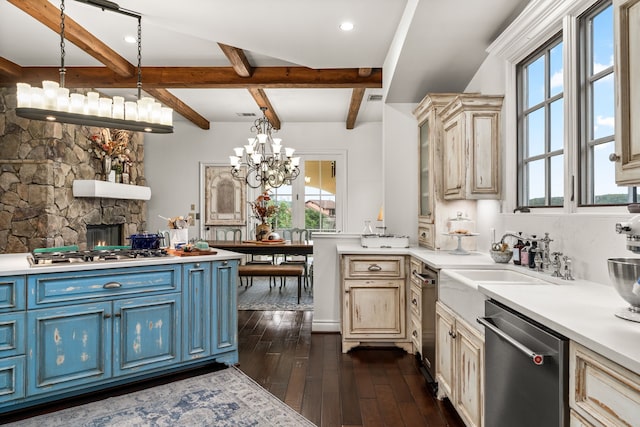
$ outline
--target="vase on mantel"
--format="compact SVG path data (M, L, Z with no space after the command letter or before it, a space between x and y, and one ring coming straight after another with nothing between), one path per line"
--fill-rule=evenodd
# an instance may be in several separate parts
M102 160L103 160L103 168L104 180L107 181L109 180L109 175L111 171L112 167L112 158L109 156L104 156Z
M256 226L256 241L260 241L266 238L271 232L271 225L265 222L262 222Z

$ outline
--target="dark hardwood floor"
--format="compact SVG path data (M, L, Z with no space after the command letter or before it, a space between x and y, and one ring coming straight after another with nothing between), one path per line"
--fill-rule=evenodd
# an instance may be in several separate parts
M428 391L423 377L419 371L414 357L398 349L355 349L346 354L341 353L341 336L336 333L311 333L312 311L239 311L239 345L240 369L305 417L321 427L342 426L350 427L361 426L419 426L440 427L447 426L460 427L465 426L447 400L439 401Z

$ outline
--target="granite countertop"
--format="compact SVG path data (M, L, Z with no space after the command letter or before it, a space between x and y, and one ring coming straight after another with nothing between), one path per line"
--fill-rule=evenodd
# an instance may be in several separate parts
M567 281L553 278L547 273L536 273L529 269L511 264L496 264L488 254L473 252L468 255L453 255L446 251L434 251L418 247L401 248L367 249L354 245L337 245L338 254L388 254L409 255L417 258L436 269L469 268L505 268L534 276L550 283L546 285L532 284L479 284L476 289L488 298L494 299L530 318L640 375L640 323L633 322L618 318L613 313L629 305L618 294L610 284L597 283L584 280Z
M180 263L212 261L239 259L244 255L233 252L216 249L217 254L212 254L193 256L175 256L171 255L164 257L138 258L130 260L119 260L90 263L62 263L54 265L31 267L27 259L29 253L5 254L0 254L0 275L6 276L70 271L93 270L127 267Z

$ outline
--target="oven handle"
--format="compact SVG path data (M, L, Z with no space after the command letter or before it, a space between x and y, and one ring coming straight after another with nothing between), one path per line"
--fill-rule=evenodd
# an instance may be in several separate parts
M537 353L515 339L498 328L492 323L490 321L493 319L490 317L480 317L476 318L477 322L481 324L493 332L508 343L519 350L524 354L531 359L534 364L539 366L544 364L544 358L550 355L546 354Z
M412 271L412 276L421 282L422 284L427 285L436 285L436 279L432 278L426 278L415 270Z

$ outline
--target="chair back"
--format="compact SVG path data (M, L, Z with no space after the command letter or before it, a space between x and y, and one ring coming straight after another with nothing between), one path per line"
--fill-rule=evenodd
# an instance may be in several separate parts
M242 242L242 233L241 229L237 228L217 228L215 232L215 237L216 236L215 240L222 241Z
M290 239L289 239L292 243L303 244L308 244L309 240L309 230L300 228L294 228L290 230Z

